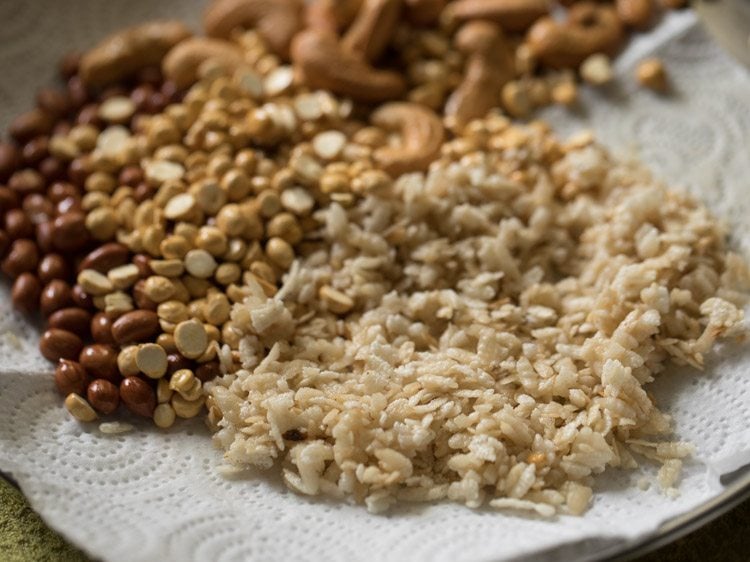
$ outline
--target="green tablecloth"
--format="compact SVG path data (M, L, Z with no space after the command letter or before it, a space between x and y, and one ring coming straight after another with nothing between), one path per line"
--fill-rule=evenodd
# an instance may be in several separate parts
M47 527L28 505L19 491L0 477L0 561L5 562L87 562L88 558ZM683 562L698 561L744 562L750 560L750 501L746 501L732 511L699 530L638 560L638 562Z
M84 555L70 545L61 537L47 527L40 518L29 506L19 491L0 476L0 559L4 562L43 562L47 561L74 562L80 562L88 560Z

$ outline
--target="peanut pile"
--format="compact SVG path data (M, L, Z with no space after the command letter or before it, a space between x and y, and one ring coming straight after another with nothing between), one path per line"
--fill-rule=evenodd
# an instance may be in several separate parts
M203 383L240 367L241 331L233 326L232 306L246 298L251 283L272 297L291 264L322 247L321 227L312 212L333 202L347 209L362 195L384 190L401 174L422 171L453 145L443 143L453 134L465 132L457 142L470 142L475 121L497 107L517 118L552 102L571 106L576 99L575 71L593 85L613 79L609 59L623 43L626 28L642 29L656 17L652 0L572 4L564 23L551 19L546 1L320 0L304 4L295 0L215 0L204 14L205 37L194 36L180 21L151 22L121 31L81 56L68 56L60 65L64 88L40 90L36 108L18 117L9 128L10 141L0 143L1 271L13 281L12 298L15 308L30 315L41 312L47 323L39 343L42 355L55 364L55 381L72 416L89 422L124 407L164 428L204 411ZM317 296L333 314L345 315L354 306L349 296L325 285ZM655 89L666 89L666 75L658 59L639 69L639 81Z

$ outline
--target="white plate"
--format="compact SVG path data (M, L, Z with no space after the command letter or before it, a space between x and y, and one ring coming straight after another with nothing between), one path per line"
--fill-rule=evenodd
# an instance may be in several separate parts
M679 499L668 500L653 487L644 493L633 486L642 473L609 472L598 480L596 501L584 518L560 517L550 521L447 504L405 508L387 516L371 516L361 507L302 498L286 491L276 480L254 475L228 481L216 473L221 454L212 448L206 431L195 421L162 433L141 422L133 434L111 437L72 421L62 407L49 375L51 368L36 352L37 331L10 309L7 285L0 296L0 469L12 475L48 523L95 557L107 560L413 560L466 560L594 558L623 551L679 528L746 493L749 476L731 488L720 484L717 474L733 471L749 461L750 434L745 421L750 396L749 357L725 350L704 375L677 372L660 378L652 389L662 406L674 414L679 436L697 443L699 456L687 466ZM690 13L672 16L655 33L641 36L617 64L623 78L614 87L585 95L588 109L572 116L556 109L546 113L562 132L590 126L607 142L622 151L634 149L668 182L686 186L734 223L737 246L748 249L750 147L750 77L695 30ZM30 107L36 89L53 81L55 59L70 49L88 47L108 32L154 16L176 17L195 22L202 2L182 0L85 0L20 2L0 1L0 120L6 125L10 117ZM668 100L636 89L629 77L636 58L656 49L667 61L677 94ZM643 473L653 479L653 467Z

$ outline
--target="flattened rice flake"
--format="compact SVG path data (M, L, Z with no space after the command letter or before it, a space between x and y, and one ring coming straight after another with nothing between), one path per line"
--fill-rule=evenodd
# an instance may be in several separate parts
M699 366L718 338L736 335L742 330L744 296L749 280L746 264L726 247L724 230L706 208L688 196L668 190L637 165L618 161L593 142L561 144L541 126L516 127L496 115L484 121L483 134L451 141L427 173L402 176L390 186L357 198L349 208L333 203L316 213L318 245L292 267L275 299L266 297L259 285L248 287L249 298L233 307L232 322L240 331L243 368L208 385L216 439L231 466L281 467L286 484L300 493L352 498L378 513L398 501L454 500L468 505L530 510L543 515L584 512L592 500L592 478L610 466L636 467L634 454L664 462L658 478L661 487L672 491L691 446L664 440L673 427L643 387L670 363ZM354 303L350 311L334 310L319 297L322 288Z

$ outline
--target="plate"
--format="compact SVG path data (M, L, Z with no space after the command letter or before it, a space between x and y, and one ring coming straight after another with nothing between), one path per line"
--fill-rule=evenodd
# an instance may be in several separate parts
M584 518L560 516L553 521L444 504L403 508L385 516L370 516L362 507L308 499L290 493L275 479L252 473L230 480L216 473L221 454L212 448L206 430L196 421L160 433L137 419L132 434L111 437L69 419L52 384L49 365L36 351L38 331L10 309L7 284L0 289L0 469L12 475L40 514L54 528L95 557L108 560L257 560L264 559L395 560L601 559L614 556L630 556L686 533L742 500L750 492L750 473L723 485L717 476L735 471L750 462L750 433L745 420L750 394L750 353L725 347L702 375L677 371L659 378L651 390L675 417L678 435L699 445L698 457L686 469L679 499L668 500L653 487L643 492L634 485L642 476L654 480L654 467L639 473L609 472L597 481L597 499ZM653 33L640 35L617 62L618 80L611 88L584 92L585 109L573 114L553 109L544 114L562 135L587 126L620 154L635 153L669 183L689 189L731 223L735 247L750 254L750 201L746 196L750 154L736 148L750 146L750 76L706 38L689 12L669 16ZM180 0L38 1L0 3L0 72L0 124L29 107L37 87L53 82L55 60L66 50L88 48L100 37L123 26L154 17L178 18L196 24L203 2ZM634 63L646 53L657 53L667 61L674 93L666 99L637 89L630 77Z

